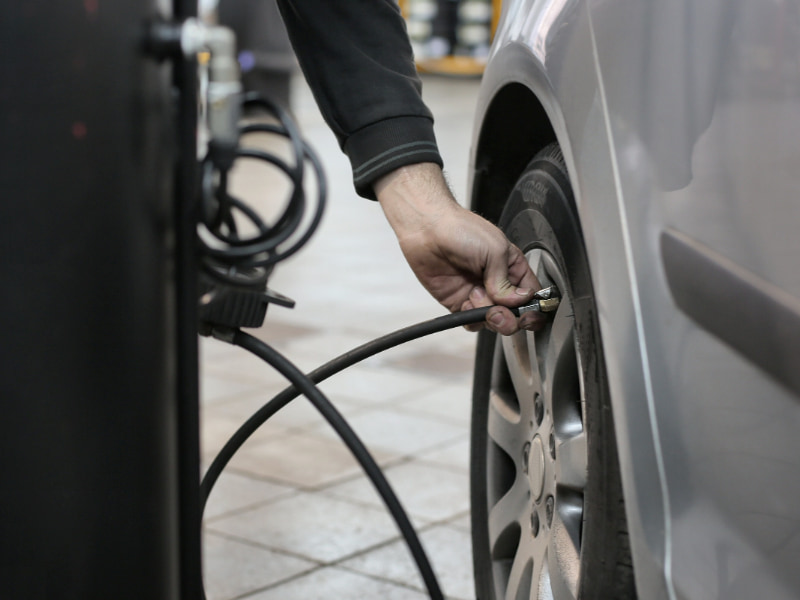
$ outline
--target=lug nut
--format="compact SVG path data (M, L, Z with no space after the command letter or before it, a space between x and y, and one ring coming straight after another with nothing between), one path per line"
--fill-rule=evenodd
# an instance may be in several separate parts
M534 400L534 405L536 424L537 427L541 425L543 419L544 413L544 405L540 395L536 393Z
M537 511L535 507L534 508L531 515L531 530L534 537L538 535L540 527L540 519Z
M523 469L524 473L528 474L528 465L531 445L530 442L526 442L523 448Z
M551 495L547 497L545 507L546 511L547 525L549 528L552 524L553 515L554 511L554 497Z

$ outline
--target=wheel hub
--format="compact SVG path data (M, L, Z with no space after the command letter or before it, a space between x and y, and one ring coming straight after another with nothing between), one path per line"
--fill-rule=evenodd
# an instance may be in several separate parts
M528 463L527 468L531 491L532 496L535 501L540 499L544 488L545 474L545 459L544 446L540 436L537 433L532 440L528 457Z

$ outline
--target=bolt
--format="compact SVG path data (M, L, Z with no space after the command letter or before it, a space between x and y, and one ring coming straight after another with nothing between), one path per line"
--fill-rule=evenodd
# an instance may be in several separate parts
M531 530L534 537L538 535L540 527L540 519L537 511L535 507L534 508L531 515Z
M523 448L523 470L527 475L528 471L528 465L531 445L530 442L526 442Z
M537 427L541 425L544 415L544 405L540 395L537 393L534 399L534 405L536 424Z
M556 458L556 451L555 438L553 432L551 432L549 438L549 448L551 457L554 461Z
M554 497L551 495L546 498L546 509L547 525L549 528L552 524L553 515L554 511Z

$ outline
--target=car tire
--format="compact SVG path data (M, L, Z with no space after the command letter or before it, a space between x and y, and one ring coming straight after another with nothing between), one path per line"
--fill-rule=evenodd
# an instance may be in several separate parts
M523 250L543 286L556 284L563 295L560 306L543 330L536 333L522 331L505 338L484 330L479 335L475 366L471 443L471 491L474 570L477 600L590 599L623 600L636 598L612 415L591 280L567 170L559 147L554 143L537 154L516 183L498 223L510 240Z

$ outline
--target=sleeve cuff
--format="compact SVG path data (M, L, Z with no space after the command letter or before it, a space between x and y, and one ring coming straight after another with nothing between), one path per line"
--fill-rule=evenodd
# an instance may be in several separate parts
M437 163L441 168L443 164L434 135L432 121L425 117L410 116L387 119L364 128L349 136L344 145L344 150L351 162L355 187L358 194L363 197L374 200L373 183L379 178L402 166L425 162Z

